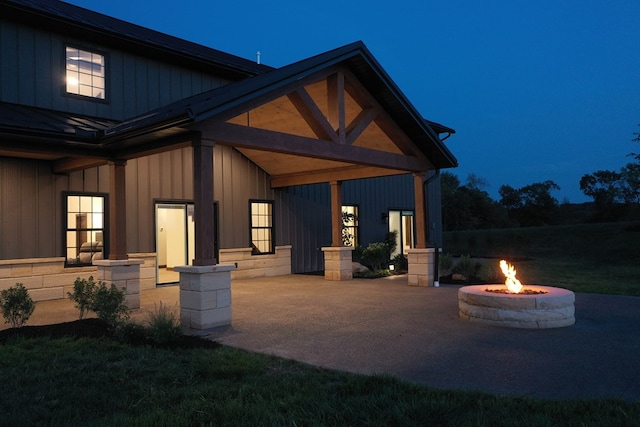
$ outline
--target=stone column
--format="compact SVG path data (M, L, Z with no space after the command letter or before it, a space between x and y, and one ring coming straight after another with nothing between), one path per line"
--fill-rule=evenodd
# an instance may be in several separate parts
M408 284L411 286L434 286L434 272L435 248L417 248L408 250Z
M180 272L180 313L181 325L186 328L200 330L230 325L232 312L231 301L231 271L235 269L234 265L216 264L218 265L192 266L175 267L174 270Z
M353 247L341 246L343 247L324 247L320 249L324 252L324 263L325 279L328 280L338 281L351 280L353 279L353 270L352 255Z
M96 279L104 282L109 286L113 284L125 293L125 300L126 304L129 309L136 309L140 308L140 267L144 262L144 260L138 259L125 259L123 260L97 260L93 261L93 265L97 267Z

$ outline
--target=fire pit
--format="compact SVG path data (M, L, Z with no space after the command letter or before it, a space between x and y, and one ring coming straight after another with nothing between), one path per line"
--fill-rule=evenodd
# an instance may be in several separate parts
M459 316L467 320L482 323L510 327L535 329L565 327L575 324L574 309L575 296L573 292L561 288L542 286L522 286L515 276L515 268L501 260L500 265L507 278L504 285L479 285L462 287L458 292L459 308Z

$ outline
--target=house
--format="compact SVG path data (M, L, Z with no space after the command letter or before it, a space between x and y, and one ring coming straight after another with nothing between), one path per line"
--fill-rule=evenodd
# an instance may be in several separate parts
M409 254L409 284L432 284L433 247L441 243L439 169L455 167L458 162L442 141L454 130L422 118L361 41L276 69L59 1L43 0L3 0L0 9L0 289L22 282L35 300L63 299L76 277L92 275L125 288L130 308L139 304L139 291L164 283L196 279L189 275L216 271L229 278L324 271L327 280L351 279L351 247L345 246L341 233L345 224L353 245L382 240L388 230L398 230L398 249ZM228 282L217 299L231 300ZM355 214L347 225L342 222L342 212ZM184 300L201 300L184 289ZM199 319L200 326L214 323Z

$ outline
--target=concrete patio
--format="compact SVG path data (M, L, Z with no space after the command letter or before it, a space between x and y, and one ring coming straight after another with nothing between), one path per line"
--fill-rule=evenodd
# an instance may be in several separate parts
M576 324L570 327L542 330L511 329L470 323L458 317L457 285L432 288L407 286L406 276L372 280L356 279L346 282L325 281L321 276L290 275L263 279L234 280L232 284L232 326L197 332L226 345L292 359L322 367L363 374L388 374L401 379L441 389L479 390L495 394L553 399L584 399L617 398L640 402L640 297L588 294L576 294ZM70 301L39 302L28 325L53 323L77 319L78 313ZM178 311L179 288L172 286L142 292L141 308L132 315L140 322L160 302Z

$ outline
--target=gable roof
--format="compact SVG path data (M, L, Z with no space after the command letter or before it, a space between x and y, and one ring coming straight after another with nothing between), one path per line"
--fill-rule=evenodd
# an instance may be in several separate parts
M192 65L203 66L210 72L227 73L235 82L173 103L121 123L19 105L3 104L0 113L0 136L6 149L26 138L37 138L37 143L31 144L28 152L45 154L52 157L57 153L61 155L102 157L106 158L128 154L132 156L153 150L152 146L162 139L161 146L168 147L182 135L209 120L225 120L258 105L276 94L282 95L287 88L294 88L328 70L345 69L372 96L382 109L436 168L456 167L458 162L439 137L440 133L456 133L453 129L424 119L387 74L362 42L356 42L303 60L278 69L262 65L228 54L62 2L46 0L5 0L0 5L3 17L19 20L26 20L41 27L70 32L76 37L99 40L100 43L152 54L162 55L163 60L189 61Z
M213 117L232 117L248 105L254 105L271 93L296 84L334 66L344 66L350 70L398 125L434 164L438 168L457 167L457 160L439 138L438 133L455 133L453 129L424 119L417 111L382 68L362 42L359 41L322 54L314 56L287 66L178 101L144 115L114 126L105 131L105 137L112 140L147 134L155 129L165 129L170 126L182 126L192 123L197 123Z

